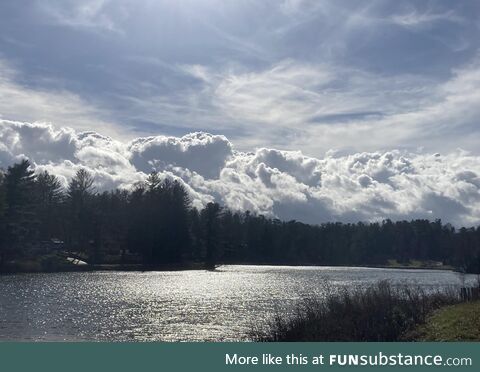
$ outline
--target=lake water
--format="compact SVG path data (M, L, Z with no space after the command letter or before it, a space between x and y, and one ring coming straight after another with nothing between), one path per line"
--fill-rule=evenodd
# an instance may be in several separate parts
M338 267L289 267L267 266L237 266L223 266L214 272L204 271L149 272L105 272L34 274L23 274L0 276L0 340L70 340L146 341L163 340L168 341L191 340L245 340L255 324L264 325L277 312L292 311L303 297L324 294L326 283L332 287L363 285L385 279L394 283L408 283L430 288L442 286L459 286L462 282L458 275L450 271L385 269ZM467 281L475 281L475 276L467 276Z

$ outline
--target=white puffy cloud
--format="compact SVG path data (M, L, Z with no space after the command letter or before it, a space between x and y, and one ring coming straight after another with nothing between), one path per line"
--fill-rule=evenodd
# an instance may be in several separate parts
M311 223L330 221L368 221L385 219L438 218L456 225L474 225L480 223L480 157L460 150L444 154L415 153L397 150L382 152L366 152L340 156L331 151L323 158L308 157L297 151L286 151L264 148L249 153L236 151L226 137L204 133L192 133L179 138L162 136L135 139L127 143L117 141L94 132L80 132L66 128L56 128L50 125L0 121L0 166L4 168L21 157L28 157L39 171L45 169L57 175L65 185L81 166L95 174L98 191L118 187L128 188L145 178L152 169L159 170L161 176L181 180L185 185L196 207L201 207L210 201L216 200L234 210L246 210L284 219L295 219Z
M0 166L5 168L21 158L27 158L39 169L46 169L58 176L65 186L69 180L82 165L95 175L99 189L107 189L121 186L126 187L144 179L144 174L136 171L127 158L129 153L125 144L94 132L77 132L70 128L56 128L49 124L37 124L16 122L0 120Z
M221 170L224 166L226 161L232 154L232 145L224 136L207 134L199 133L192 133L180 138L174 137L158 136L136 139L129 144L128 149L131 154L131 161L138 169L145 172L149 172L153 169L159 170L164 170L176 166L189 169L209 178L217 177Z

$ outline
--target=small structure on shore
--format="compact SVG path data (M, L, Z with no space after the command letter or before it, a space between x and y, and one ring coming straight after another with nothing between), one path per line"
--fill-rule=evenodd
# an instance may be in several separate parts
M71 263L71 264L80 266L84 266L88 265L88 263L84 261L79 259L80 258L71 257L67 257L66 260Z

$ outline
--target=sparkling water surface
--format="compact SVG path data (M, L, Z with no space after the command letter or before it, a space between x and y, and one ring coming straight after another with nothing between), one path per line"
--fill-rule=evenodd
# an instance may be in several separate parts
M324 295L327 288L364 285L381 280L389 280L393 284L409 283L430 289L446 286L461 286L463 278L454 272L438 270L418 270L333 267L242 266L222 266L214 271L130 272L89 272L0 275L0 340L77 341L85 340L114 341L221 341L247 340L253 328L264 327L275 314L293 311L302 298ZM476 277L468 274L465 281L474 283Z

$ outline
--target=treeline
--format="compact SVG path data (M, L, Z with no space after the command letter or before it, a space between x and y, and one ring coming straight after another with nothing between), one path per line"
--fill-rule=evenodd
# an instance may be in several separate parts
M210 268L219 263L249 263L339 265L383 265L390 259L404 264L412 260L427 260L440 262L471 272L480 272L480 227L457 229L440 221L419 220L394 222L387 220L380 223L328 223L320 225L310 225L295 221L286 222L248 213L233 212L215 203L210 203L202 210L193 209L187 192L180 182L161 178L156 172L150 174L146 182L136 185L132 191L118 190L100 193L95 190L93 177L86 170L80 169L65 190L56 177L46 172L35 174L28 161L24 160L0 173L0 270L8 262L31 256L40 243L54 238L64 242L65 250L77 253L93 264L112 262L127 263L137 262L148 266L183 265L197 262Z

